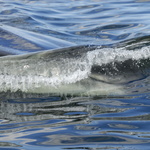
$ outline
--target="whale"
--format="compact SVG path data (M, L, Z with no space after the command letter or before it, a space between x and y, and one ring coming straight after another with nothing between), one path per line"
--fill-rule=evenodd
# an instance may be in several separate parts
M129 50L125 47L113 47L103 46L91 45L89 46L73 46L69 47L30 53L18 55L9 55L0 57L0 93L16 93L21 92L25 94L48 94L52 96L90 96L113 95L122 95L127 94L127 85L132 82L149 76L149 69L150 47L147 46L145 47L133 50Z

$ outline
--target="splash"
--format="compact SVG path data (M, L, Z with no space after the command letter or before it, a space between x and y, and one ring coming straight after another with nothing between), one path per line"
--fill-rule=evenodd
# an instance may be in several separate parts
M150 46L146 47L142 47L141 49L131 50L126 49L126 47L120 48L109 48L97 49L93 51L88 52L87 54L87 58L88 58L92 65L101 65L105 64L105 65L109 63L122 62L123 62L130 59L135 60L141 61L139 60L143 59L147 59L150 58Z

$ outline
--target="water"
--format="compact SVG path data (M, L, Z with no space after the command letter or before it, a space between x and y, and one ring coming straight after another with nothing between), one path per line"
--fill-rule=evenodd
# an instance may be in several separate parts
M54 49L53 59L49 52L45 54L43 60L37 58L42 54L34 55L35 61L30 57L23 56L2 57L0 59L0 134L0 149L21 150L27 149L32 150L50 149L59 150L63 149L92 150L108 149L113 150L119 149L124 150L134 150L149 149L150 145L150 129L149 125L150 121L150 97L149 93L150 89L150 69L149 65L150 45L150 29L149 25L150 11L150 0L110 0L106 1L102 0L75 0L69 1L51 0L0 0L0 49L1 55L14 54L23 54ZM77 84L77 92L95 89L93 90L102 89L102 93L97 95L86 93L87 95L74 93L75 95L67 93L70 89L64 89L67 91L64 95L59 89L55 94L43 93L36 94L34 88L46 86L53 84L54 88L60 84L70 84L79 82L83 79L82 85ZM78 47L74 50L76 53L72 55L70 50L57 53L58 49L69 47L79 46L84 44L93 51L87 51ZM52 71L51 68L57 68L50 74L45 74L46 79L42 73L46 70ZM124 93L115 93L119 86ZM25 93L30 85L30 94ZM113 87L114 92L110 92L110 87ZM87 84L86 80L88 77L88 83L95 83L93 84ZM23 73L22 66L25 69ZM96 47L91 45L98 45Z

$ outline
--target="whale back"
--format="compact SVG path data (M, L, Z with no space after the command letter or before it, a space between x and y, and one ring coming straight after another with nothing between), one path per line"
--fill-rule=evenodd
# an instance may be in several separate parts
M118 47L118 48L103 46L105 47L95 46L73 46L75 47L61 48L63 49L52 50L21 55L9 56L5 56L0 58L0 86L0 92L5 92L9 91L14 93L20 91L24 93L41 93L55 95L82 95L86 96L95 95L120 94L126 94L125 88L126 84L141 79L146 78L149 74L149 67L150 49L148 46L133 50L129 50L125 47Z

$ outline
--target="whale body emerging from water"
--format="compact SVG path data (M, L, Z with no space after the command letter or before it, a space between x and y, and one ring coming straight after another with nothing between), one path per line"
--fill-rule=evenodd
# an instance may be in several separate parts
M43 94L49 94L54 96L69 95L87 96L104 95L126 94L125 85L129 82L140 79L148 74L148 64L146 63L150 56L150 47L145 47L134 50L127 50L126 47L118 48L113 48L94 46L73 46L75 47L61 48L63 49L45 51L41 52L21 55L16 55L0 57L0 92L9 92L14 93L20 91L24 93Z

